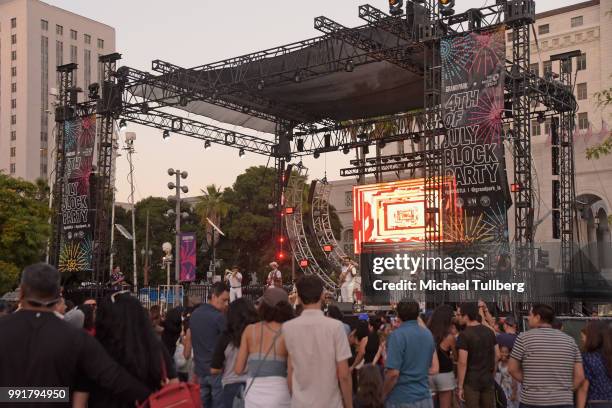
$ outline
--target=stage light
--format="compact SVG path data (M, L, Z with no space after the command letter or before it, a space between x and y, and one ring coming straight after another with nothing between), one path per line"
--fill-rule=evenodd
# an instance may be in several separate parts
M386 145L386 143L382 138L378 143L378 145L380 149L384 149Z
M333 250L333 246L328 244L327 245L323 245L323 251L326 253L331 253Z
M258 82L257 87L257 88L260 92L261 91L264 89L265 85L265 81L262 79Z
M345 67L346 72L353 72L354 68L354 64L353 60L348 60Z
M293 208L295 207L286 207L285 210L285 214L290 215L294 214L295 209Z
M320 154L317 150L316 152L314 152L313 156L316 160L317 159L320 157Z
M299 266L303 268L304 268L308 267L309 263L310 262L306 259L302 259L301 261L300 259Z
M284 259L285 258L285 254L282 252L277 253L277 256L276 256L279 261Z
M521 185L517 183L513 183L512 185L511 183L511 192L515 193L520 191L521 190L520 186Z
M148 114L149 110L149 106L148 103L144 102L146 103L141 104L140 109L141 113L146 114Z
M89 93L88 98L91 100L95 100L99 99L99 89L100 87L98 83L93 83L88 86Z
M240 149L239 152L239 158L243 158L245 155L245 151L244 149Z
M119 131L124 131L127 127L127 123L125 119L121 119L120 123L119 124Z
M328 148L331 146L331 135L330 133L326 133L325 135L324 133L324 145L327 149Z
M454 8L455 4L455 0L438 0L439 9L440 13L444 16L452 16L455 12Z
M301 139L297 139L297 148L298 152L303 152L304 150L304 140L300 138Z
M205 150L209 150L211 147L211 142L209 141L205 141L204 148Z
M345 155L348 154L349 154L350 150L351 149L347 146L344 146L342 150L342 151Z
M185 107L186 107L188 103L188 99L184 96L182 96L179 98L179 102L180 106Z
M362 148L362 152L364 156L365 155L369 154L369 147L368 145L364 145Z
M403 4L403 0L389 0L389 13L393 16L398 16L403 14L403 8L402 10Z
M168 130L164 130L163 133L162 137L164 141L170 137L170 132Z
M540 125L541 124L545 122L545 119L544 112L541 111L537 113L537 121Z

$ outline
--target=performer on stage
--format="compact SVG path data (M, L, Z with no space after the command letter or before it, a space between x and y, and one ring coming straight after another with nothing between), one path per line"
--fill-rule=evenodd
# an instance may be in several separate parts
M239 266L233 266L231 270L225 270L226 274L225 275L225 280L227 281L230 288L230 300L229 298L230 303L237 299L242 298L242 279L243 279L242 275L239 271Z
M354 279L357 274L356 268L357 264L350 259L347 255L343 260L341 269L341 273L339 278L339 282L341 291L341 302L349 302L353 303L354 301L353 292L354 294Z
M266 281L266 285L267 287L271 287L282 288L282 274L280 270L278 268L278 263L276 262L271 262L269 265L272 270L269 273Z

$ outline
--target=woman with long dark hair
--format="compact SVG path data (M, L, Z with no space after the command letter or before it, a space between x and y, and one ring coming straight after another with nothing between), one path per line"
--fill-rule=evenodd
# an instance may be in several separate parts
M430 377L430 387L432 392L436 392L440 408L450 408L452 405L452 397L453 391L456 387L456 382L454 372L454 360L457 356L456 349L456 340L451 330L453 323L454 312L451 306L447 305L439 305L433 312L428 323L428 327L434 338L439 365L439 373Z
M585 380L582 385L578 390L576 403L578 408L608 408L612 407L612 329L607 322L599 320L592 320L581 331L584 352L582 354L585 377Z
M112 358L116 361L133 376L153 390L160 389L164 379L162 373L165 369L168 379L172 382L177 381L174 364L168 352L154 332L147 312L136 298L127 292L117 292L99 302L96 312L96 338L103 346ZM96 387L86 386L90 394L89 399L89 408L100 407L133 407L133 403L126 404L113 398L109 393Z
M293 309L289 303L287 293L283 289L271 287L265 290L258 311L261 322L248 325L242 335L239 352L237 357L234 371L238 374L243 374L247 369L248 360L248 376L245 401L246 408L266 408L270 407L285 408L290 406L290 397L287 379L287 359L288 355L281 329L284 322L293 318Z
M380 371L375 365L367 364L360 369L358 374L359 380L359 384L357 390L354 408L383 408L384 406L382 396L383 386L382 377Z
M227 325L225 331L220 335L214 352L212 357L211 368L211 374L214 375L222 374L222 383L223 387L222 400L223 407L228 408L232 408L234 398L245 384L247 379L246 375L240 375L235 373L234 368L240 345L243 332L248 325L255 323L259 320L257 311L251 301L244 298L239 298L229 304L227 315Z
M173 356L175 352L177 342L182 332L184 307L178 307L171 309L167 312L165 320L161 322L161 326L164 329L161 334L161 338L162 342L166 347L170 355Z

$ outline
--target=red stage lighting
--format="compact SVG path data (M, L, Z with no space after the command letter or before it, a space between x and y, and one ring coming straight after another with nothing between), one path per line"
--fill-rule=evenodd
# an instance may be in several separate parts
M329 253L333 251L333 246L331 245L324 245L323 247L323 251L327 253Z
M521 188L520 184L516 183L512 183L514 184L511 184L511 192L515 193L520 191L521 189Z
M282 235L279 239L280 244L281 243L284 243L285 240L283 236Z
M300 259L299 266L303 268L304 268L308 267L309 263L310 262L306 259L302 259L301 261Z
M285 214L289 215L294 214L294 209L295 211L294 207L286 207L285 210Z
M285 254L283 252L279 252L277 255L277 258L279 261L284 259L285 258Z

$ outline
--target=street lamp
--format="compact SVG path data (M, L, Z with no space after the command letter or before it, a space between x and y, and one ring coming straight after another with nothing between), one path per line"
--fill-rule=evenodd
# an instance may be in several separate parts
M132 156L135 151L134 146L134 142L136 139L136 132L125 132L125 145L124 150L126 150L129 165L129 169L130 194L129 199L131 207L132 237L133 267L133 287L135 294L137 291L137 287L138 283L137 278L137 266L136 243L136 234L135 211L135 197L134 174L134 168ZM121 125L123 129L127 128L126 120L122 120Z
M181 192L186 193L189 191L187 186L181 186L181 179L186 179L188 176L188 172L170 168L167 173L171 176L175 176L175 182L169 182L167 187L171 190L175 190L176 207L174 212L175 218L175 234L176 232L175 241L175 279L178 284L180 277L180 224L181 216L185 217L185 215L181 213L181 209L180 205L181 201Z

